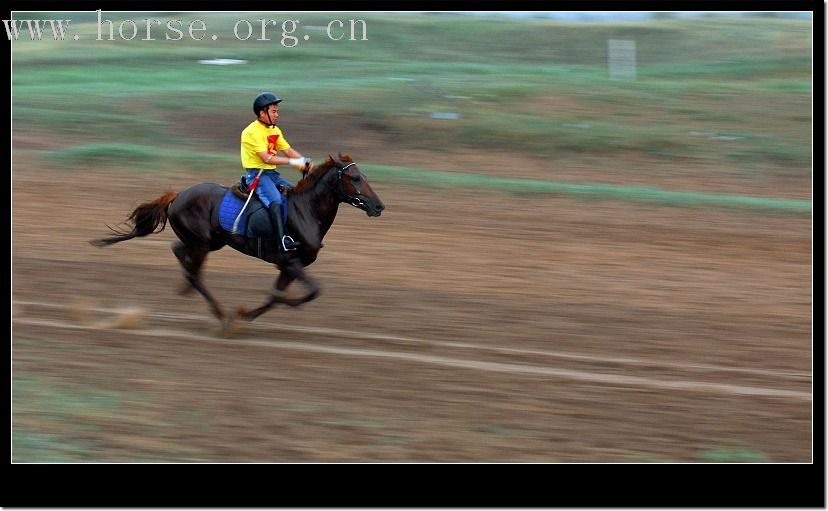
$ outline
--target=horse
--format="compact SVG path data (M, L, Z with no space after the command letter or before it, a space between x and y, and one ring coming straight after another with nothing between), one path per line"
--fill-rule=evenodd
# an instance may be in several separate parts
M168 192L157 199L138 205L122 224L131 222L134 227L129 231L110 228L116 235L89 241L92 245L102 247L163 231L168 221L178 239L173 245L172 250L182 267L186 283L179 293L183 295L196 290L205 298L212 313L227 328L233 319L223 309L202 282L200 272L209 252L218 250L227 245L240 252L276 265L279 272L269 296L263 305L252 310L241 308L237 310L237 317L251 321L279 303L295 307L317 298L321 289L317 281L303 270L316 260L324 237L334 222L339 204L346 203L364 211L368 217L379 217L386 207L368 182L367 178L350 156L339 153L339 160L332 156L305 174L295 187L286 192L288 208L285 229L302 245L291 251L282 254L277 246L278 240L264 240L260 237L249 237L246 232L235 233L222 227L219 220L219 209L229 188L218 184L204 183L194 185L180 192ZM307 291L303 296L290 298L286 293L287 287L294 281L302 282Z

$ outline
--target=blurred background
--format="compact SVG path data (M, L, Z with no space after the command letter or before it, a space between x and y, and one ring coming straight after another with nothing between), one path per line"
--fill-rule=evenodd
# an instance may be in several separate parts
M401 461L566 462L811 462L812 453L812 21L810 13L143 13L15 13L20 36L12 43L13 462L208 462ZM276 309L229 337L223 336L200 297L176 295L180 272L169 247L172 230L101 250L87 245L143 202L202 181L232 184L240 175L239 133L253 119L252 100L262 90L283 97L279 125L294 148L318 161L341 152L352 155L388 208L378 219L344 205L311 272L324 285L322 297L298 310ZM261 303L277 274L269 264L226 249L212 254L205 267L205 283L229 309ZM51 24L33 41L29 26L71 18L65 39L55 40ZM287 166L282 174L295 183L300 175Z

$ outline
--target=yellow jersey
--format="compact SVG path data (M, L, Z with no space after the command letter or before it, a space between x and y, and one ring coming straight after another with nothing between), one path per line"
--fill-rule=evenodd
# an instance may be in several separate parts
M275 169L277 165L265 163L259 156L258 152L266 151L271 154L275 155L280 151L285 151L291 147L284 137L279 127L266 125L256 119L241 132L241 163L243 168L256 168Z

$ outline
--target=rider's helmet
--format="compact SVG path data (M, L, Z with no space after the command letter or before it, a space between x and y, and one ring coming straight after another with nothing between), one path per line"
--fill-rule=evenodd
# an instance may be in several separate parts
M258 116L260 111L270 105L275 103L276 104L280 103L283 100L279 98L274 94L270 92L263 92L256 96L253 103L253 109L254 113Z

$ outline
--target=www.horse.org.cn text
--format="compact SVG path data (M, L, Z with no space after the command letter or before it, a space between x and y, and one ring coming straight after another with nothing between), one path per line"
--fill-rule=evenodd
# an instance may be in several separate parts
M179 19L162 21L154 18L132 19L119 19L115 16L105 15L97 9L97 32L90 34L72 34L71 19L45 19L29 20L23 19L3 20L9 41L32 40L78 41L82 39L92 39L96 41L179 41L189 39L195 41L216 41L229 38L241 41L278 44L287 48L299 46L303 42L318 40L335 42L368 40L367 23L360 19L333 19L322 25L302 25L299 19L275 19L271 18L241 19L235 21L232 27L225 26L213 32L202 19L188 20Z

